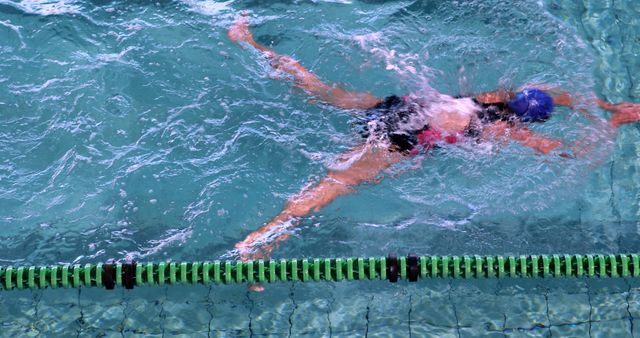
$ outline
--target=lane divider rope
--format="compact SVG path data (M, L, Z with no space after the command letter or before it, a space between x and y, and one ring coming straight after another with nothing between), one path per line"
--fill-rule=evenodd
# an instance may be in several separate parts
M636 278L640 276L640 254L556 254L552 255L488 256L473 255L457 256L418 256L412 253L405 257L398 257L393 253L386 257L348 258L281 259L277 260L181 262L142 263L133 262L40 266L0 266L0 291L27 289L102 287L110 290L120 286L130 290L137 286L156 286L178 284L236 284L253 283L382 280L387 280L393 283L402 280L413 282L423 279L443 278L460 279L487 278L555 278L578 277L605 278Z

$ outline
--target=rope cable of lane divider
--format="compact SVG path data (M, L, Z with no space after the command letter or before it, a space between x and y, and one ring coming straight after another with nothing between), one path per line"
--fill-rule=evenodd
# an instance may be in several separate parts
M552 278L575 277L610 278L640 278L640 254L573 254L498 256L467 255L463 256L419 256L412 254L402 258L390 253L388 257L350 258L332 258L261 260L245 262L239 261L227 261L139 263L134 262L62 265L44 266L0 266L0 291L27 289L102 287L110 290L120 286L130 290L136 286L154 286L180 284L233 284L254 283L374 280L388 280L394 283L401 279L413 282L423 279L444 278L462 279L485 278Z

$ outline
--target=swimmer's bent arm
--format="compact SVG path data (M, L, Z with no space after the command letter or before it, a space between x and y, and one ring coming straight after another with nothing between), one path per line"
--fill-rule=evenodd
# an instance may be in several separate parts
M496 122L488 124L483 128L483 136L491 138L507 138L515 141L524 146L532 149L540 153L545 155L562 146L562 142L558 140L554 140L533 132L526 127L514 128L504 121L496 121Z
M260 51L270 62L271 66L275 69L282 71L292 76L295 82L295 85L301 88L311 95L322 101L340 108L349 109L365 109L372 108L382 100L366 92L351 92L343 89L336 85L329 85L324 83L315 75L301 65L295 60L288 56L278 54L266 47L261 45L255 41L252 34L249 29L249 23L248 18L244 15L240 15L228 32L229 39L234 42L244 42Z

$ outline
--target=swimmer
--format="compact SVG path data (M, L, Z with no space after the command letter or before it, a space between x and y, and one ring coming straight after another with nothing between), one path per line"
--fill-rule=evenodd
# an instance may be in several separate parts
M505 90L484 93L471 97L455 97L435 92L378 98L366 92L350 92L336 85L326 84L291 57L280 55L268 48L257 43L249 29L249 22L246 15L241 15L227 32L231 41L255 48L268 60L273 68L290 75L295 85L319 101L341 108L358 111L362 121L360 132L365 142L340 157L344 164L343 168L329 170L325 178L315 185L304 189L288 201L281 212L270 221L238 243L236 247L242 260L268 258L275 244L288 238L287 231L294 227L300 218L317 211L339 197L353 192L356 186L365 182L375 183L381 172L402 160L446 143L452 144L468 138L482 143L493 140L512 140L543 155L555 153L564 157L580 156L585 149L566 147L562 142L533 132L526 126L532 123L542 123L551 118L555 106L574 106L576 99L567 93L542 86L529 87L516 92ZM640 121L640 104L634 103L613 104L595 98L596 106L613 113L608 121L602 121L602 127L612 132L606 134L613 138L619 126ZM260 290L261 286L253 285L253 290Z

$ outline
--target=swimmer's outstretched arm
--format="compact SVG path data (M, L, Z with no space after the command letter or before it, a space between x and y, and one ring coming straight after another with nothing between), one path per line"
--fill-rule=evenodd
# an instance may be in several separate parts
M288 238L287 232L296 225L298 219L318 210L327 205L340 196L351 193L357 185L367 182L375 183L380 173L401 160L404 156L398 152L394 152L386 149L373 147L368 145L363 145L343 155L345 159L355 159L348 169L341 171L329 171L328 175L315 186L304 189L286 203L284 209L268 223L250 234L242 241L236 244L239 253L242 260L267 258L273 248L273 245Z
M382 100L366 92L351 92L343 89L336 85L329 85L322 82L319 78L290 57L278 54L266 47L261 45L255 41L252 34L249 29L249 21L247 15L240 15L227 33L231 41L240 43L244 42L260 51L270 62L273 68L289 74L293 77L296 85L304 90L311 95L322 101L341 108L348 109L363 109L372 108Z

